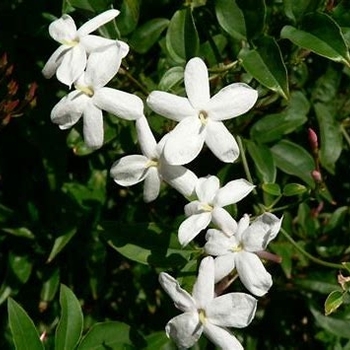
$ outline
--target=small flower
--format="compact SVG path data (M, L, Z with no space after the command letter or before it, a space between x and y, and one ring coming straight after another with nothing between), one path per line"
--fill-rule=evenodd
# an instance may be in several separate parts
M261 257L268 258L274 255L268 254L265 250L269 242L276 237L280 229L282 220L270 213L265 213L258 217L249 225L249 216L245 215L239 222L237 226L235 221L231 217L231 224L226 224L226 230L208 229L206 236L207 242L204 247L206 253L217 257L215 259L215 282L219 281L236 269L242 283L253 295L260 296L265 295L272 285L272 277L266 270L260 258Z
M135 120L143 116L143 103L141 99L135 95L107 87L104 87L118 71L121 62L123 49L118 42L114 42L106 48L92 52L88 60L86 70L75 83L76 90L61 99L54 107L51 113L51 119L54 123L58 124L61 129L67 129L73 126L83 116L84 121L83 128L84 139L87 146L96 149L102 146L104 135L102 110L106 111L119 117L128 120Z
M198 199L188 203L185 207L185 214L188 218L179 226L178 234L179 242L184 246L186 245L197 236L200 231L204 229L212 222L217 225L224 225L231 217L229 213L222 207L235 203L236 203L249 194L255 186L244 179L239 179L231 181L221 188L220 187L219 179L215 176L211 176L198 179L195 189L196 194Z
M214 291L214 262L212 257L206 257L201 262L199 269L198 276L191 295L180 287L179 283L171 276L164 272L160 273L159 280L163 288L166 292L173 300L176 307L184 313L177 316L169 321L165 328L167 336L173 339L180 348L189 348L195 344L203 333L217 346L224 350L243 350L242 346L235 336L228 331L225 327L243 328L250 324L255 315L257 303L256 298L244 293L231 293L216 297Z
M170 164L179 165L191 162L200 152L205 143L214 154L223 162L233 162L239 156L239 148L234 138L221 121L236 117L243 114L253 107L258 97L257 91L242 83L236 83L226 86L210 99L210 92L207 67L199 57L195 57L188 62L185 68L184 80L187 98L160 91L154 91L149 95L147 102L151 109L163 116L180 123L172 130L164 148L165 157Z
M143 155L134 155L126 156L117 161L112 165L111 174L115 182L122 186L130 186L138 183L144 180L144 198L145 202L150 202L157 198L160 188L162 179L182 194L187 197L191 196L194 190L195 185L198 179L194 173L182 166L177 166L169 165L163 157L162 152L167 135L165 135L157 145L155 139L148 124L146 116L136 120L136 126L138 138Z
M57 79L70 87L74 82L83 72L86 66L87 55L93 51L111 44L116 41L89 34L101 26L115 18L119 14L119 10L111 9L100 14L88 21L77 30L75 23L71 16L65 14L60 18L51 23L49 27L50 36L62 45L54 52L45 65L42 71L43 75L47 78L51 78L56 73ZM124 58L128 52L129 48L127 44L121 41L117 41L122 49L121 54Z

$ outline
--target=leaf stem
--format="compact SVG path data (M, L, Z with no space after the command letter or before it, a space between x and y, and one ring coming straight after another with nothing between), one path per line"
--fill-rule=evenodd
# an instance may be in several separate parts
M285 229L281 228L280 232L281 232L288 241L301 253L307 258L311 261L317 264L328 267L342 270L347 269L341 264L333 263L325 261L315 257L303 249L289 234Z

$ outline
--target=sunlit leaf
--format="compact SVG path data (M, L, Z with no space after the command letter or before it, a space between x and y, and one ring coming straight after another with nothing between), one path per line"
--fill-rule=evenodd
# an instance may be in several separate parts
M288 197L291 196L301 195L307 191L307 189L305 186L298 183L287 183L283 188L283 195Z
M280 196L281 194L281 190L280 186L276 183L265 183L261 185L263 186L262 187L263 191L271 195L276 196Z
M343 304L343 292L339 290L335 290L330 293L327 298L324 305L325 309L325 315L327 316L334 312L337 309Z
M69 230L65 233L56 238L54 244L48 257L47 262L51 262L62 250L69 242L73 237L76 234L77 228L72 228L74 229Z

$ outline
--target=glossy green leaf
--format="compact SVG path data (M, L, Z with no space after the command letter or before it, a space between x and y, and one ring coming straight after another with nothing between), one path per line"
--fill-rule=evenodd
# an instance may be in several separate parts
M315 111L319 125L320 131L320 151L319 155L322 166L327 169L330 173L335 174L335 164L339 157L342 151L342 135L340 127L340 123L336 119L336 113L334 109L331 109L326 105L322 103L315 103L314 106Z
M247 149L254 162L254 166L256 167L257 173L262 182L269 183L274 183L276 179L276 172L277 172L276 168L272 154L270 150L267 146L263 145L259 145L251 141L246 141Z
M305 16L299 29L288 25L282 28L281 35L282 38L288 39L297 45L303 48L314 52L331 60L338 62L342 62L350 66L350 58L344 38L339 26L336 23L331 17L323 13L313 13Z
M346 217L349 213L349 209L346 205L341 207L337 208L331 215L329 219L324 227L323 232L326 233L334 230L338 228L339 229L344 222Z
M255 140L262 143L274 141L281 139L285 135L294 131L307 121L307 114L310 108L310 104L303 93L299 91L294 91L291 95L288 105L282 112L273 114L266 115L254 123L250 131L251 137Z
M300 20L304 14L308 13L309 12L314 12L317 8L320 2L319 0L283 0L284 10L285 13L287 17L296 22Z
M175 62L182 64L189 60L191 58L197 56L199 48L199 38L190 7L176 11L171 19L166 35L166 47L171 58Z
M151 334L145 337L145 340L147 344L147 349L170 350L177 350L177 348L175 344L171 339L166 336L166 332L164 331L160 331L158 332L154 332Z
M235 0L238 6L241 10L244 17L245 24L247 36L247 40L252 40L256 38L262 34L265 25L266 9L265 0Z
M242 62L244 69L263 85L279 94L286 99L289 97L289 90L286 67L284 63L280 49L274 38L266 36L255 41L256 47L253 49L249 49L243 48L238 55Z
M12 339L16 350L44 350L43 344L40 340L38 332L33 322L24 309L16 302L12 298L8 298L8 310L9 324L12 336Z
M147 52L158 40L163 31L167 28L169 24L169 20L165 18L154 18L145 23L137 28L133 33L130 39L129 43L132 48L135 52L143 54Z
M335 290L330 293L327 298L324 305L325 309L325 315L327 316L334 312L337 309L343 304L343 297L344 293L343 292L339 290Z
M123 0L122 4L120 8L120 14L116 17L116 22L121 35L127 35L131 33L136 27L139 19L140 11L140 0Z
M218 21L221 27L229 34L234 38L238 40L243 40L247 38L246 32L246 28L244 16L242 10L238 6L235 0L217 0L215 3L215 10Z
M137 348L141 348L142 343L142 339L139 335L135 334L131 335L132 331L129 325L121 322L113 321L98 323L92 326L92 327L83 338L77 349L78 350L102 350L111 349L116 350L135 349L133 340L136 338L136 342L139 344Z
M124 256L131 260L148 265L153 265L158 267L183 266L190 257L193 251L189 249L182 249L175 234L170 235L165 233L157 226L153 223L146 223L124 224L109 222L104 222L101 231L102 236L110 246Z
M281 257L281 267L286 277L289 279L292 277L292 268L293 266L292 261L294 257L294 250L289 242L277 241L278 242L274 241L269 244L269 249L274 253Z
M67 232L60 236L56 238L53 246L49 255L47 262L51 262L62 250L69 242L73 237L76 234L77 228L73 228L73 229L67 231Z
M209 67L210 67L214 66L222 62L220 62L220 58L224 54L224 50L227 48L228 40L226 36L222 34L217 34L219 35L214 35L211 39L201 44L200 49L200 57L205 57L206 62L208 66Z
M280 186L276 183L265 183L261 185L263 186L262 187L263 191L271 195L276 196L280 196L281 194L281 190Z
M94 13L97 14L106 10L110 6L111 2L111 0L66 0L65 2L70 6L84 10L86 10Z
M298 183L287 183L283 188L283 195L289 197L289 196L293 196L300 195L306 192L307 192L307 188L303 185Z
M311 307L311 311L316 320L317 323L323 328L329 332L339 337L346 338L350 339L350 335L349 320L345 319L339 319L328 316L323 315L315 309Z
M312 157L305 149L293 142L286 140L282 140L271 148L271 151L273 155L276 166L286 173L297 177L301 179L309 186L313 188L315 186L314 181L311 175L312 170L315 168L314 161Z
M2 230L12 235L16 236L30 239L34 239L35 237L35 236L28 228L24 227L20 227L18 228L2 228Z
M59 268L55 267L56 268L50 268L50 270L46 272L44 276L43 277L43 284L41 289L40 296L41 302L47 303L48 302L52 301L56 294L58 290L60 282L60 272Z
M172 88L183 81L184 77L184 68L180 66L176 66L171 68L165 72L160 81L158 86L160 90L165 91L171 91Z
M61 284L60 291L60 296L61 316L58 324L56 329L55 338L55 350L63 350L74 349L78 343L81 337L83 329L83 316L80 304L78 300L72 291L65 285Z

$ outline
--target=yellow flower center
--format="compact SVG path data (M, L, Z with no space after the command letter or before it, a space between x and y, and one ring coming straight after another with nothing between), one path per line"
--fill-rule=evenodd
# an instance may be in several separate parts
M63 39L62 44L73 47L77 45L79 43L79 39L76 39L72 40L64 40Z
M94 95L94 91L92 87L88 86L82 86L76 85L75 88L80 91L87 95L87 96L92 97Z
M198 310L199 315L199 319L202 324L204 325L206 321L206 317L205 310L201 309Z
M210 205L206 203L202 203L204 204L201 204L201 209L206 212L211 212L213 209L214 208Z
M158 160L156 159L150 159L146 164L146 168L154 167L158 167Z
M243 246L242 244L239 244L234 246L231 248L232 253L233 252L239 252L243 250Z
M203 125L206 125L208 121L208 115L206 111L202 110L201 110L198 115L198 117Z

